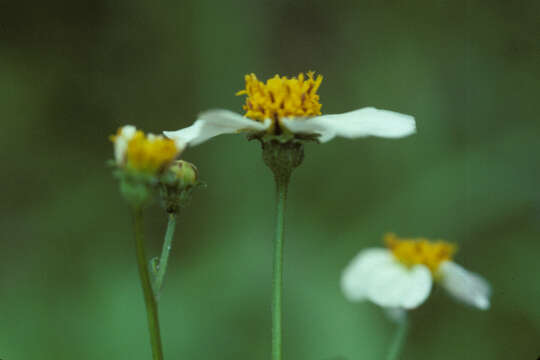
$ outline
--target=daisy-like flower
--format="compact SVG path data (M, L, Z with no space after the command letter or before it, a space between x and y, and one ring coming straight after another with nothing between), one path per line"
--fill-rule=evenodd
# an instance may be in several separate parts
M237 95L247 95L246 102L243 108L246 112L244 116L227 110L211 110L201 113L192 126L176 131L164 131L166 136L176 141L180 147L197 145L211 138L222 134L244 132L254 134L283 136L285 140L307 136L315 136L319 142L326 142L337 136L352 138L371 136L398 138L413 134L415 130L415 122L413 117L395 112L368 107L341 114L323 115L317 92L322 80L322 76L315 77L314 72L308 72L307 77L301 72L297 77L289 78L276 75L265 83L258 80L254 74L245 75L246 88L238 92Z
M487 281L479 275L468 271L451 260L456 250L456 246L450 243L439 241L433 242L423 238L409 239L401 239L392 234L387 234L384 238L387 248L370 248L362 251L355 257L343 272L341 282L342 289L347 299L351 301L357 301L368 300L380 306L390 308L412 309L417 307L425 301L431 292L433 282L439 283L451 295L462 302L482 310L488 309L490 305L490 287Z
M332 115L322 115L318 92L323 76L315 76L314 72L308 72L307 77L301 72L297 77L289 78L276 75L265 83L258 80L254 74L245 75L245 89L237 92L237 95L246 95L245 114L241 115L227 110L212 110L201 113L195 122L189 127L175 131L164 131L165 135L176 142L180 148L197 145L221 134L245 132L251 137L261 141L263 160L273 173L276 184L276 226L273 261L272 302L272 360L282 360L282 310L284 215L289 181L293 170L301 164L304 156L303 141L310 140L326 142L337 136L352 138L371 136L394 138L404 137L415 132L415 122L413 117L390 111L365 108L342 114Z
M197 178L197 168L192 164L182 160L176 160L183 150L176 142L161 135L147 134L128 124L118 129L117 134L109 137L114 144L115 164L117 168L114 174L119 179L121 193L130 203L136 206L143 206L152 200L153 195L159 193L163 205L168 213L177 213L179 208L188 202L191 196L192 190L200 184Z
M182 149L175 142L160 135L149 134L145 135L142 131L138 130L133 126L128 125L119 128L117 134L109 137L114 144L115 163L118 167L146 174L155 174L160 172L176 158L180 153Z

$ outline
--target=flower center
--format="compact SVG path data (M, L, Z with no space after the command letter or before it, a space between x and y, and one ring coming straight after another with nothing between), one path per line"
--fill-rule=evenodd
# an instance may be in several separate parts
M406 239L400 239L394 234L385 234L384 240L386 245L393 254L397 260L407 266L422 264L428 267L434 275L440 264L445 261L450 260L457 249L455 244L442 241L430 241L424 238Z
M317 92L323 78L320 74L314 79L314 72L311 71L307 73L307 79L302 72L297 77L289 78L276 75L272 78L267 80L266 84L258 80L254 74L245 75L246 89L236 93L236 95L247 95L246 102L243 108L246 112L245 116L254 120L263 121L266 119L271 119L274 125L279 122L279 118L294 117L303 117L316 116L321 114L321 106Z
M125 156L127 167L142 172L155 173L163 169L166 165L170 163L177 157L179 150L176 146L174 141L163 137L164 136L150 134L146 135L138 129L129 140L127 144L127 150ZM115 144L120 134L110 137Z

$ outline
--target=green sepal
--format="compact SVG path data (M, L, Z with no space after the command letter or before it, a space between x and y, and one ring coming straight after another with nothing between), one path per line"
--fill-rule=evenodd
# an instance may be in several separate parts
M206 183L198 181L193 184L187 185L183 185L178 182L174 182L170 183L162 182L160 185L160 194L162 205L168 213L178 213L180 209L186 207L190 203L193 191L197 188L206 187Z
M266 143L274 141L279 143L298 142L312 142L319 143L319 140L320 134L305 134L299 133L295 134L288 131L278 135L266 132L251 132L247 134L248 141L254 140L258 140L262 143Z
M153 193L158 183L158 179L155 175L138 172L129 169L119 168L112 173L118 179L120 184L120 191L125 200L133 206L138 207L143 207L148 205L153 199Z
M288 183L293 170L303 162L304 154L303 142L294 140L286 142L281 142L277 140L265 141L260 140L263 152L263 159L265 163L272 171L277 182L283 184Z

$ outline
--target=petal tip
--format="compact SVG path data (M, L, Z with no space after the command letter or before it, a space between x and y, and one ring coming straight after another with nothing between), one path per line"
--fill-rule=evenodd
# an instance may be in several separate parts
M163 131L162 134L166 137L170 139L173 139L175 131Z
M490 302L488 298L484 297L480 297L475 300L474 304L478 309L483 310L489 310L490 306Z

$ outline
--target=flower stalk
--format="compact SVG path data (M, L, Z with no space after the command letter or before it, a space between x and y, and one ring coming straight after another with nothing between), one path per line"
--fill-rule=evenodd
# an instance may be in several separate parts
M276 194L277 198L276 215L276 225L274 245L273 256L273 270L272 293L272 360L282 360L282 306L283 274L283 252L284 230L284 217L289 179L278 179L276 176Z
M409 325L408 324L408 318L407 314L404 314L403 318L399 320L398 324L398 328L395 335L387 356L387 360L397 360L404 346L408 330Z
M163 360L163 353L160 333L158 311L156 299L153 292L150 278L144 242L143 227L143 215L141 207L134 207L134 224L136 252L138 268L146 306L148 326L149 329L153 360Z
M176 224L176 213L169 213L168 218L168 222L163 244L161 255L158 264L154 285L154 291L155 297L158 302L161 290L163 283L164 277L167 269L168 259L170 252Z
M301 164L304 155L302 143L293 141L283 142L276 140L265 141L261 140L263 151L263 159L266 164L273 172L276 185L276 224L273 257L272 298L272 360L282 360L283 314L282 316L283 282L283 252L284 238L284 219L288 187L292 171Z

